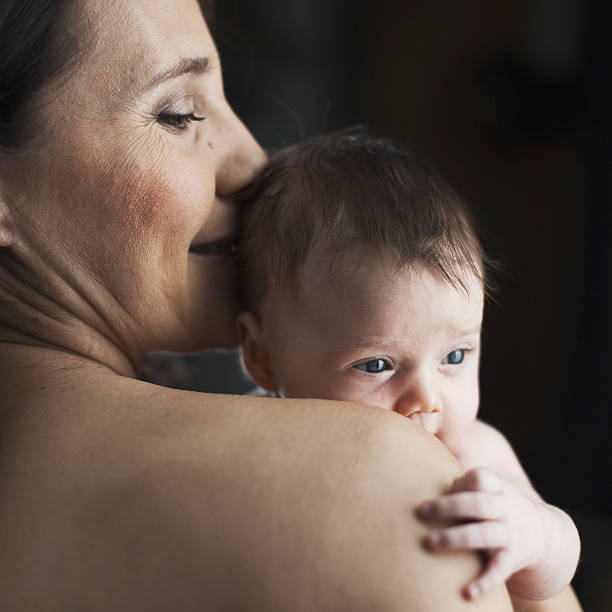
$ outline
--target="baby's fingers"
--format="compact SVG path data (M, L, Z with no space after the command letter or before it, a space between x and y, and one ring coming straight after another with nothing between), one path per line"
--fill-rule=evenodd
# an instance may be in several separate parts
M425 542L429 549L436 551L441 550L492 549L500 549L508 546L508 531L506 525L497 521L482 521L435 530L426 536Z
M512 569L509 555L503 551L492 554L481 575L464 588L465 595L468 599L475 600L505 583L512 573Z
M435 500L426 501L417 508L417 514L422 520L432 520L469 519L473 520L484 519L492 520L504 518L506 511L504 501L498 494L479 492L462 492L449 494Z
M462 491L480 491L492 493L500 493L503 489L503 482L499 475L490 469L485 467L476 467L468 470L460 477L455 480L449 492L454 493Z

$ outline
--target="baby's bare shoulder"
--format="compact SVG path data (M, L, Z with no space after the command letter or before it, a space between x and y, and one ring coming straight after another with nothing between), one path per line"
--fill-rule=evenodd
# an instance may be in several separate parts
M489 449L495 449L502 448L507 450L512 448L508 440L498 429L487 423L477 418L472 425L469 434L473 443L475 441L485 445Z

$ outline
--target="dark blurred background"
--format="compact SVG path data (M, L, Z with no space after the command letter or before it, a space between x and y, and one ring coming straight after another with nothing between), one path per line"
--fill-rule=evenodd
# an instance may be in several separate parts
M367 0L219 0L216 5L215 36L221 52L228 99L264 147L271 149L317 134L357 123L398 140L435 163L473 207L487 252L503 266L496 278L498 297L487 304L481 374L482 386L481 417L505 432L544 499L569 511L582 531L583 556L574 584L586 610L612 610L612 498L611 473L612 297L611 147L612 143L612 2L605 0L446 0L415 1ZM238 370L236 354L184 359L183 386L210 391L240 392L250 387Z

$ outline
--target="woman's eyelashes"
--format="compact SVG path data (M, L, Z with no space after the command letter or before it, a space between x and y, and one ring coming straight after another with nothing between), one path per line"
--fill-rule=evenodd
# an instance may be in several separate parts
M176 131L184 131L194 122L199 122L204 121L205 117L196 116L194 112L186 113L175 113L168 111L162 111L156 114L156 118L157 122Z
M447 354L442 360L441 364L457 365L461 364L464 360L467 349L456 349Z
M376 358L356 364L352 367L363 372L374 374L380 373L392 369L393 367L389 360L382 358Z

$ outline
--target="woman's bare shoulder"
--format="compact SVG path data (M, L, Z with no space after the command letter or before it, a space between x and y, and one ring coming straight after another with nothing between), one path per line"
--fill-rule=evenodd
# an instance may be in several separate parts
M333 402L208 395L166 389L128 379L81 376L81 385L70 384L39 396L46 406L34 407L30 415L5 422L8 444L3 447L0 483L6 499L12 499L11 512L0 510L3 550L0 556L1 575L18 589L0 588L2 609L37 609L36 593L54 594L58 609L80 609L179 609L329 610L464 609L459 590L477 569L476 559L468 554L434 558L418 545L425 528L414 519L412 507L447 486L459 469L441 444L405 420L375 409ZM505 593L500 592L471 610L502 610ZM17 607L18 597L30 606Z

